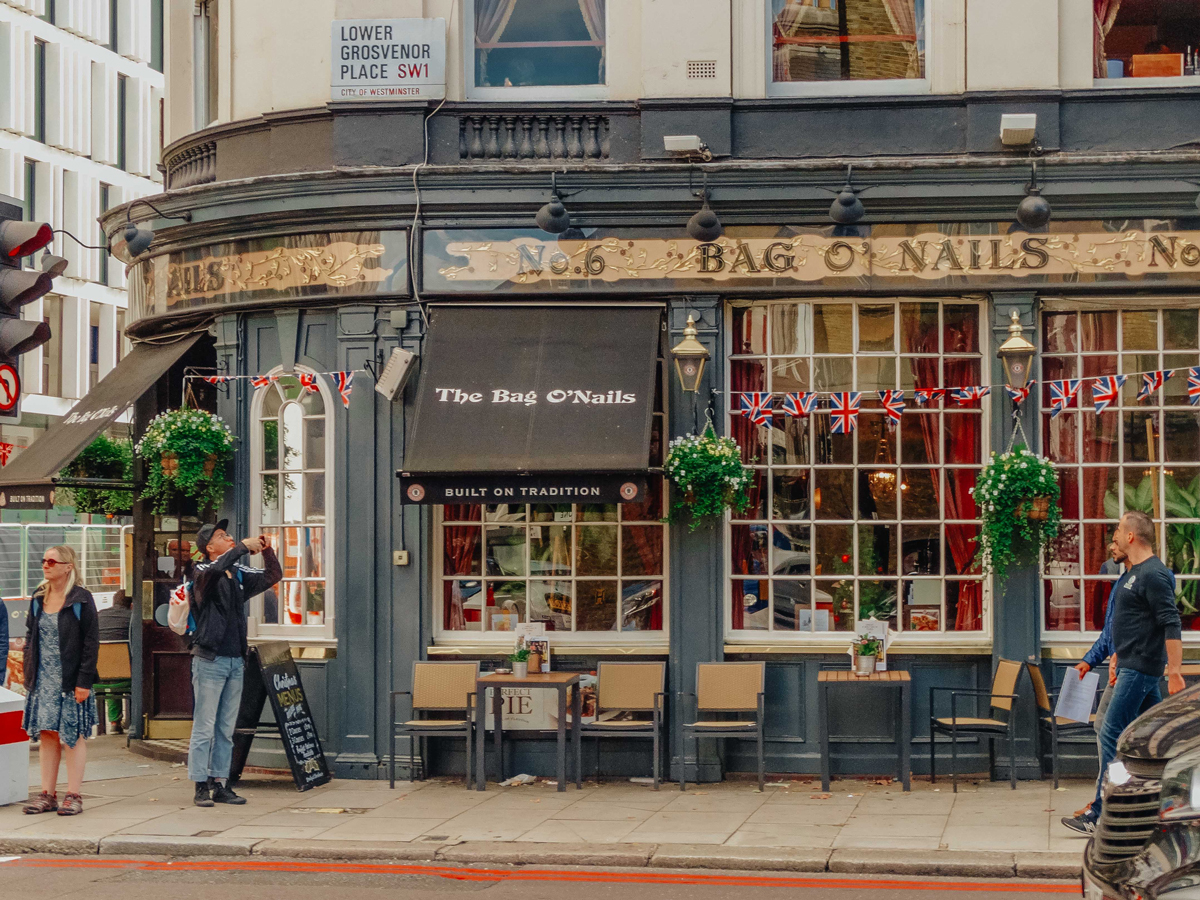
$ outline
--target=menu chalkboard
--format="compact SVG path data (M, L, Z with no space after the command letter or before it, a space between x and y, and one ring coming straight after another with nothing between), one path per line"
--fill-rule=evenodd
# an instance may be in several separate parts
M270 642L251 647L244 679L242 697L235 733L230 782L236 783L242 772L265 705L269 700L278 726L291 772L299 790L304 791L329 782L331 777L299 673L287 642Z

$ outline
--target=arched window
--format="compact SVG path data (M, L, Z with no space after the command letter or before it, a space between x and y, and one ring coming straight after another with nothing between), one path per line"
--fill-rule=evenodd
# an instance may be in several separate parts
M312 388L302 385L299 374L283 376L256 391L252 405L252 451L251 533L269 535L284 571L282 583L254 600L251 611L256 635L298 635L333 639L333 601L328 571L332 500L326 471L332 455L331 401L328 384L318 375Z

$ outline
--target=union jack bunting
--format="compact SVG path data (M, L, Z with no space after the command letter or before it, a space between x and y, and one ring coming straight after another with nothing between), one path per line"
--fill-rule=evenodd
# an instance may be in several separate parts
M1120 390L1127 379L1128 375L1119 375L1115 376L1107 376L1096 379L1091 386L1091 390L1096 413L1101 413L1111 404L1118 401Z
M946 389L939 388L933 389L918 389L914 391L915 399L918 404L923 405L944 398L946 394Z
M1047 383L1050 391L1051 419L1055 418L1070 404L1077 394L1081 384L1080 378L1071 380L1053 381Z
M790 392L783 395L782 411L787 415L794 417L805 417L811 414L819 402L819 395L815 392Z
M831 394L829 400L830 416L832 424L831 429L831 434L846 434L855 432L861 401L862 392L840 392Z
M312 374L300 373L298 379L301 387L312 393L318 393L319 389L316 375Z
M1005 390L1015 405L1018 405L1027 399L1036 382L1031 380L1027 383L1025 387L1020 389L1015 389L1010 386L1006 385Z
M1187 385L1189 401L1193 406L1200 402L1200 367L1193 367L1188 369L1188 385Z
M771 408L772 394L767 392L740 393L740 400L739 413L748 418L756 425L767 425L771 422L772 413Z
M1142 386L1137 395L1136 399L1140 401L1150 396L1151 393L1162 387L1163 383L1173 375L1173 370L1161 370L1142 374Z
M229 376L203 376L203 381L212 385L218 385L223 384L231 380Z
M903 390L882 390L878 392L889 424L898 424L905 409L904 394Z
M278 381L279 375L259 375L251 377L251 385L256 388L261 388Z
M344 407L349 408L349 398L351 391L351 386L354 375L354 371L333 372L333 377L334 383L342 400Z
M951 396L958 404L963 405L981 400L985 396L990 394L990 386L971 386L954 389Z
M5 442L0 442L0 466L6 465L14 448L14 444Z

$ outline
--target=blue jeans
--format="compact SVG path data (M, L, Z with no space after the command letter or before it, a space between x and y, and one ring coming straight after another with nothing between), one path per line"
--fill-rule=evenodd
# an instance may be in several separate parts
M201 782L211 778L227 778L230 772L233 737L242 694L244 665L243 659L234 657L217 657L211 661L196 657L192 658L192 677L194 700L193 722L188 755L188 776L192 782Z
M1097 783L1096 796L1091 808L1093 815L1099 816L1102 804L1101 795L1101 782L1109 764L1115 759L1117 742L1122 732L1143 712L1161 701L1160 676L1147 675L1131 669L1120 667L1100 732L1100 778Z

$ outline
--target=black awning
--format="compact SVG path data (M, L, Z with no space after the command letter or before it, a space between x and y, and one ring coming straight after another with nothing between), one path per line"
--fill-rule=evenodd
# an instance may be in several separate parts
M0 472L0 489L11 491L13 487L49 486L59 471L149 388L196 343L201 334L196 333L170 343L158 344L139 344L57 423L53 425Z
M644 472L648 467L662 307L658 305L599 306L437 305L431 306L414 421L402 470L404 476L564 474Z

